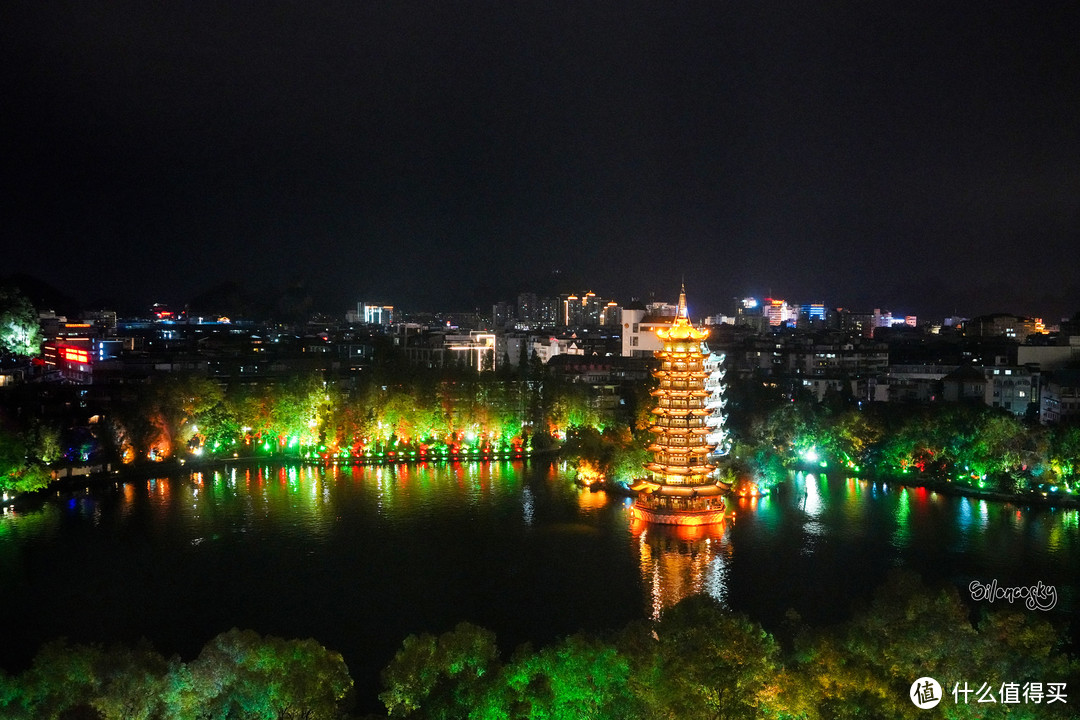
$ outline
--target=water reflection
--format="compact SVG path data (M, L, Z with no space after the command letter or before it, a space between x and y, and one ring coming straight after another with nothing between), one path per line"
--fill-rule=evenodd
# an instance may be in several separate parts
M814 553L817 540L826 534L826 526L822 521L828 494L827 478L823 473L819 478L813 473L804 474L800 472L797 476L797 487L802 488L802 499L800 507L805 514L804 529L808 537L801 551L805 556Z
M910 542L910 516L911 514L909 489L903 487L900 491L895 504L894 521L895 527L891 539L891 543L894 548L901 549L906 548Z
M534 461L394 466L285 467L238 463L57 495L38 508L0 513L0 617L13 618L0 645L0 667L26 667L35 647L60 634L88 643L146 636L163 652L194 655L205 640L229 626L251 627L295 637L313 637L345 654L351 667L374 688L379 671L409 632L440 632L465 618L492 628L511 645L528 640L539 645L581 629L609 629L662 611L691 593L705 593L777 627L790 607L814 625L841 622L855 601L866 601L892 565L905 566L932 582L953 582L962 593L973 579L1020 587L1040 580L1058 588L1058 616L1067 620L1080 604L1080 512L1033 508L942 495L820 474L799 475L774 496L739 499L733 508L738 520L719 527L671 528L630 525L628 499L577 489L567 467Z
M154 520L163 524L181 522L193 538L203 538L205 529L227 523L235 531L248 532L258 528L268 533L278 533L283 525L291 532L324 537L341 517L342 505L363 513L368 508L389 522L404 522L435 513L448 503L477 508L477 512L510 499L521 503L523 524L532 525L536 502L531 490L521 484L522 463L506 461L489 463L405 464L394 466L236 466L122 484L117 508L122 519L139 513L141 505L148 505ZM83 507L72 497L69 511L84 517L96 517L91 506ZM581 508L597 510L608 503L602 492ZM93 503L92 496L78 502Z
M650 525L634 519L631 523L631 531L636 540L643 584L648 594L648 611L653 619L658 618L663 611L691 594L706 593L726 605L728 598L728 575L731 553L726 524L702 526L674 526Z
M587 489L581 489L578 493L578 504L580 509L586 513L593 513L607 506L609 499L607 493L601 490L596 491Z

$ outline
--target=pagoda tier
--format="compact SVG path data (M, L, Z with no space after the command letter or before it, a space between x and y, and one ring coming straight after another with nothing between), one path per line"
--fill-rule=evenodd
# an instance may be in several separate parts
M683 525L709 524L722 521L725 508L719 487L714 476L715 466L707 461L715 447L707 438L715 429L709 424L714 412L712 392L706 388L707 379L715 379L715 373L705 367L706 354L702 344L708 334L707 330L694 327L688 317L685 295L682 291L677 315L671 326L655 331L663 346L655 355L661 366L653 374L659 385L651 394L656 398L650 430L656 436L649 447L653 460L645 466L650 475L631 486L638 493L634 509L635 516L648 522Z

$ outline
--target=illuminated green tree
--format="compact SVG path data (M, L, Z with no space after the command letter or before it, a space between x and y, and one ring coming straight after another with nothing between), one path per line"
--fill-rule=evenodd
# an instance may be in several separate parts
M42 339L37 313L28 299L17 290L8 288L0 288L0 351L19 356L38 356Z
M160 413L172 442L173 453L183 453L193 441L200 445L211 443L222 444L234 439L238 424L233 414L226 405L224 392L216 382L207 378L193 375L172 375L156 384L154 394L156 412Z
M782 404L766 416L755 421L752 426L748 439L755 453L762 451L776 455L786 465L796 461L798 451L817 444L820 436L819 423L813 407L805 402Z
M489 707L485 717L504 717L516 720L565 720L611 718L627 719L642 716L643 709L638 699L631 694L629 682L630 663L616 648L593 638L575 635L536 653L526 646L505 670L500 687L502 694L499 710Z
M854 410L849 410L831 419L823 438L826 449L834 457L841 461L849 461L859 464L864 462L870 448L880 441L883 435L883 429L878 421L867 413Z
M300 444L313 444L319 439L319 430L330 402L322 381L315 375L297 378L273 387L271 394L271 432L280 439L297 438Z
M1045 463L1052 479L1071 485L1075 483L1080 475L1080 425L1061 425L1054 428L1049 435Z
M45 441L28 437L0 422L0 490L19 492L29 492L46 487L52 481L51 473L43 463L43 458L55 459L54 450L58 451L58 445L55 449L51 447L52 439L51 433Z
M34 422L28 433L28 445L29 455L36 461L47 464L59 460L61 456L61 434L58 428L39 422Z
M8 678L6 691L0 701L1 716L10 720L54 720L81 707L84 715L91 706L91 702L99 696L103 684L99 671L103 652L97 648L79 645L70 645L62 639L44 645L36 655L30 668L16 678Z
M167 661L144 641L132 648L124 646L115 646L99 654L95 671L100 683L98 694L89 703L104 720L154 720L167 715L166 702L171 684L171 674L174 670Z
M777 715L784 704L781 699L779 649L772 636L744 616L726 611L709 595L695 595L682 601L664 613L655 629L657 641L650 664L644 671L647 681L642 687L652 718L700 718L704 720L770 717Z
M473 712L489 703L485 698L492 689L500 670L495 635L489 631L467 623L461 623L453 630L436 637L430 634L410 635L382 674L384 691L379 695L391 718L423 718L429 720L458 720L478 716Z
M341 655L328 650L313 640L287 640L271 636L261 636L254 632L233 629L216 637L205 645L197 659L188 664L184 672L178 673L174 681L177 687L172 699L177 717L218 719L243 718L247 720L327 720L340 716L341 704L353 684Z
M1032 613L989 616L976 626L971 623L969 611L954 589L931 590L911 573L897 572L878 591L871 605L838 630L804 635L797 640L799 664L794 668L795 676L802 678L806 692L811 694L822 718L920 718L925 714L907 699L912 681L925 675L937 679L948 693L958 683L978 683L993 678L997 683L1054 680L1074 682L1077 666L1061 650L1062 633ZM939 713L948 718L1069 717L1072 710L1047 706L1030 707L955 703L941 703Z

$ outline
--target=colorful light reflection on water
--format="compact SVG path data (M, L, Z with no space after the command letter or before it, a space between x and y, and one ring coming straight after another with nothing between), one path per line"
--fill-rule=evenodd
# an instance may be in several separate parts
M506 645L528 640L539 644L576 631L618 628L636 618L655 617L687 594L701 592L776 628L790 607L812 623L842 621L854 602L866 599L891 568L904 567L964 589L972 579L1019 585L1041 581L1058 587L1060 613L1076 610L1080 570L1080 529L1076 510L1031 509L822 473L798 474L778 495L734 500L730 521L718 526L663 528L632 525L629 498L577 488L566 465L507 462L368 466L232 465L106 486L49 499L38 509L0 515L0 617L13 619L0 652L0 666L17 667L45 640L64 634L76 641L133 641L144 635L166 653L193 654L207 638L234 625L291 637L313 637L344 653L366 696L375 696L378 672L408 632L442 632L463 619L493 628Z

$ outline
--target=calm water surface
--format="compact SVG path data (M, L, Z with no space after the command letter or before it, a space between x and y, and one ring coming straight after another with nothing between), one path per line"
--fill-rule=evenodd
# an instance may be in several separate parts
M574 631L617 628L634 619L652 616L690 592L707 592L774 628L792 607L810 622L839 622L895 567L912 568L929 580L952 582L965 594L972 579L1010 586L1046 583L1058 589L1057 615L1071 615L1080 605L1080 514L1074 510L1031 509L823 475L798 475L780 497L739 501L732 521L720 529L674 532L632 524L627 499L575 489L565 465L506 463L325 468L241 465L108 486L51 499L38 509L0 514L0 667L20 671L43 641L62 635L79 642L151 640L160 651L192 658L207 639L234 626L290 637L312 637L345 655L364 705L373 702L379 672L408 633L445 631L463 619L494 629L507 650L526 640L539 645Z

